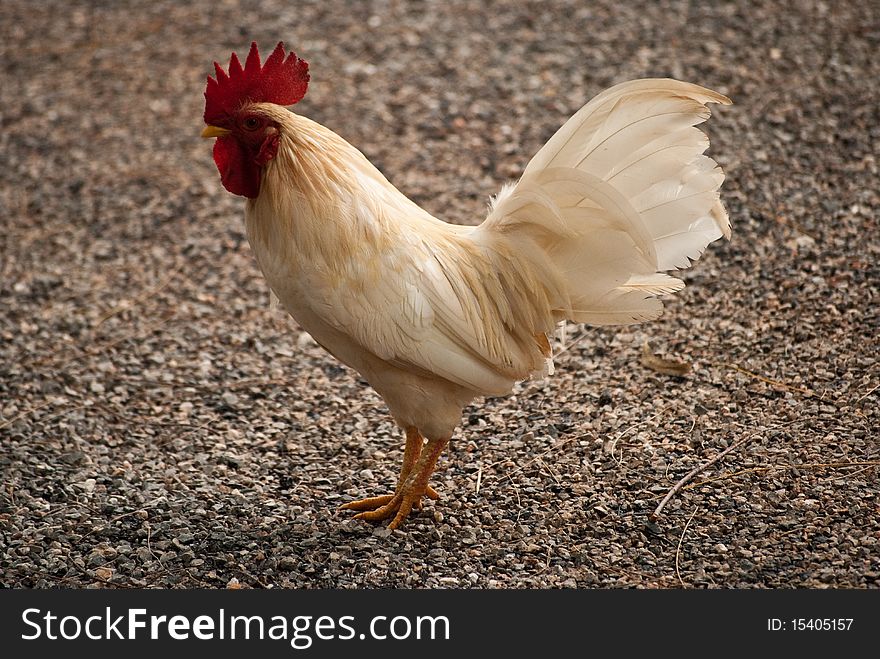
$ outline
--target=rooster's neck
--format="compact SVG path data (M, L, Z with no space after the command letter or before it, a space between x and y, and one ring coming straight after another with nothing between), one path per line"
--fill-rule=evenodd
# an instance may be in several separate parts
M344 255L384 253L391 245L399 244L402 235L413 233L425 237L434 231L447 232L451 226L434 218L395 188L367 159L362 153L334 132L317 123L279 107L275 117L280 126L281 140L276 158L265 168L260 195L247 204L248 233L255 250L273 250L281 258L314 263L318 267L333 269L343 266Z

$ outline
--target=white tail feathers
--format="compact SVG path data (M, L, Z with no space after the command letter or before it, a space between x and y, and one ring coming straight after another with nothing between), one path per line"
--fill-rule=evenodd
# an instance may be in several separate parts
M710 117L706 103L731 103L726 97L695 85L667 79L645 79L618 85L600 94L574 115L531 160L520 182L500 192L480 229L503 234L509 240L526 240L538 244L548 259L533 266L550 271L545 279L562 279L568 290L550 292L549 299L565 299L569 308L553 310L558 318L594 324L624 324L657 318L663 309L656 296L680 291L684 283L662 271L689 267L713 240L731 235L727 215L718 195L725 175L712 159L703 155L709 140L696 126Z

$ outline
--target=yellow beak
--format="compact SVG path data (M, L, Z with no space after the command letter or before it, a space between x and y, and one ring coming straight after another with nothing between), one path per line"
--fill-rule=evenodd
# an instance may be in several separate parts
M229 134L231 131L227 129L211 125L207 125L201 133L201 138L211 138L222 137Z

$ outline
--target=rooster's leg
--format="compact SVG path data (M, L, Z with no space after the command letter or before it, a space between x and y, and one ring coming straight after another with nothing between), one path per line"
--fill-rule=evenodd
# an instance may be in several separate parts
M408 427L406 431L406 445L399 480L394 494L373 497L351 502L343 505L341 509L361 511L373 511L389 503L402 489L414 466L419 459L424 442L424 438L415 427ZM425 494L432 499L438 499L439 495L428 485ZM421 506L420 500L414 505L418 510Z
M412 508L420 508L422 496L427 496L433 500L440 497L427 483L433 471L440 454L447 443L449 439L429 440L423 451L423 439L415 428L407 430L407 443L400 479L394 494L366 499L343 505L343 509L364 511L354 517L371 521L383 520L393 516L389 528L393 529L400 525L407 516Z
M351 502L343 505L342 509L361 511L371 511L382 507L392 500L402 487L420 456L424 439L415 427L408 427L406 431L406 443L401 470L395 494L384 495ZM431 487L427 495L433 498L439 498Z
M411 427L406 430L407 439L401 471L397 486L395 490L395 494L400 492L420 457L424 443L424 438L415 427ZM429 485L426 486L425 495L434 500L439 499L439 494ZM421 496L413 505L417 510L421 510ZM390 495L381 505L385 505L392 499L394 495ZM374 506L366 510L378 508L380 506Z

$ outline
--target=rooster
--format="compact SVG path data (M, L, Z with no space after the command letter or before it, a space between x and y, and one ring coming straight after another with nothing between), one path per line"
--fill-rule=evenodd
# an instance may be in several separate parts
M518 183L506 185L490 203L488 215L479 226L456 226L437 219L399 192L361 152L328 128L286 109L304 97L309 81L308 64L280 42L263 64L255 42L243 66L234 52L226 71L215 61L216 76L207 79L203 137L216 139L212 154L225 189L246 198L245 231L258 264L273 293L300 326L337 359L357 371L381 395L406 438L402 466L394 493L344 504L364 520L388 520L395 530L425 498L439 498L428 481L466 406L477 397L508 395L517 381L553 374L551 338L561 321L599 325L632 324L657 318L663 309L659 296L678 292L685 284L665 271L690 267L710 242L730 233L727 215L718 194L725 175L712 159L704 155L709 139L695 126L709 118L708 103L730 104L725 96L693 84L667 79L642 79L613 86L585 105L533 156Z

